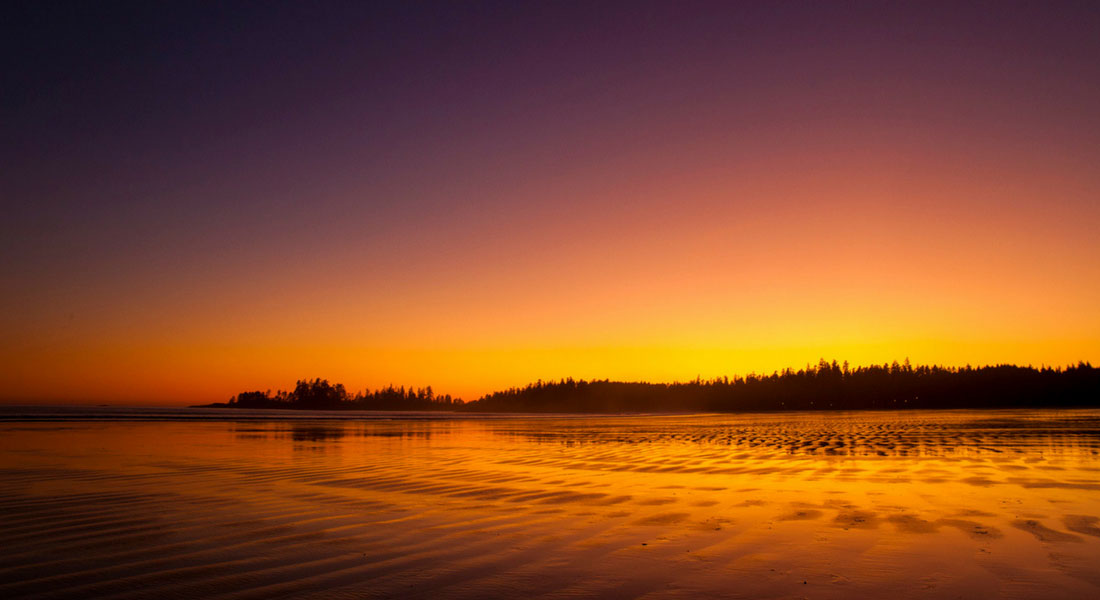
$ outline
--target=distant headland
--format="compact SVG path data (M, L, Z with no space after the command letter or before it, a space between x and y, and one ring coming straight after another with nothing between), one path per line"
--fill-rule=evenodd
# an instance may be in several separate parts
M389 387L349 394L343 385L320 379L298 381L293 391L241 392L225 403L208 404L202 407L245 409L341 410L504 412L558 412L601 413L686 411L731 412L900 409L1100 407L1100 371L1084 361L1064 368L1007 365L973 367L913 366L908 362L854 367L823 359L816 365L761 374L671 383L660 383L562 379L494 392L470 402L434 393L430 386L422 388Z

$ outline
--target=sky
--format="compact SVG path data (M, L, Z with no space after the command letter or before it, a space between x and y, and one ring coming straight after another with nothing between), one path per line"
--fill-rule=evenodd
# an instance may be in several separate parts
M675 2L110 3L14 2L3 6L0 143L0 401L181 405L224 400L241 390L291 389L297 379L322 377L356 389L423 384L469 400L496 389L565 377L671 381L799 367L822 358L866 364L898 360L947 365L1100 363L1100 11L1095 3Z

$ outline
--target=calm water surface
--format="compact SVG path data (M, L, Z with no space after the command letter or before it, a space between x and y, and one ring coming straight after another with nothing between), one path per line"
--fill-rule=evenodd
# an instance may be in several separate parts
M431 414L307 413L92 409L0 409L0 597L247 598L737 597L1100 598L1100 411L972 411L762 415L477 417Z

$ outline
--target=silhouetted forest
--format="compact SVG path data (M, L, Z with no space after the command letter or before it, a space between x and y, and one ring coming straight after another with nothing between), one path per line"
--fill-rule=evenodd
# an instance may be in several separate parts
M1005 365L974 367L912 366L909 362L857 367L823 360L800 370L787 369L767 375L748 375L668 384L565 379L555 382L541 382L489 394L471 403L433 394L431 387L419 389L389 388L349 395L341 384L333 385L322 379L299 381L293 392L243 392L226 403L212 406L243 408L278 408L328 410L452 410L490 412L640 412L685 411L743 412L754 411L1062 407L1100 407L1100 370L1085 362L1064 368Z
M1037 368L1008 365L954 368L937 366L913 366L908 362L850 368L848 364L823 361L799 370L788 369L770 374L666 384L563 380L556 382L542 382L491 394L464 406L465 410L555 412L694 411L860 410L865 409L1052 407L1100 406L1100 371L1085 362L1066 368Z
M293 391L264 392L258 391L242 392L230 399L228 403L209 405L216 407L240 408L321 410L453 410L462 405L463 401L447 395L435 395L431 386L416 389L390 386L374 391L367 390L350 396L342 384L332 384L319 378L312 380L299 380Z

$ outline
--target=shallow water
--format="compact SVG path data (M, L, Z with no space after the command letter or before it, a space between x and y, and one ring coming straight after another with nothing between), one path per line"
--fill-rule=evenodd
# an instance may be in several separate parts
M973 411L747 415L454 417L436 414L256 413L209 411L42 410L5 408L0 420L0 597L329 598L656 597L922 597L1083 598L1100 596L1100 411Z

